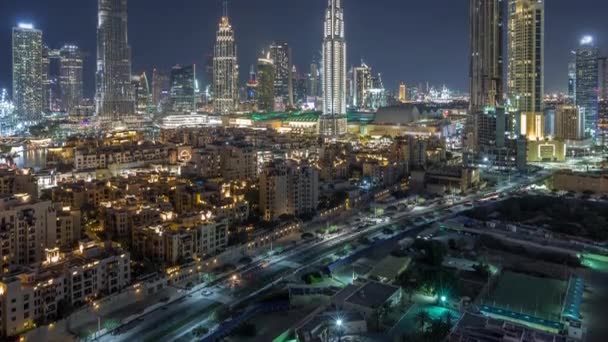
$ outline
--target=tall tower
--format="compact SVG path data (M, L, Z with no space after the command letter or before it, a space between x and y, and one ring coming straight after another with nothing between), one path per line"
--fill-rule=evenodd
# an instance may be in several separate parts
M599 51L591 36L586 36L581 39L580 44L576 51L576 104L583 115L584 119L585 135L592 138L597 138L598 130L598 124L599 98L598 94L599 86L599 65L598 61L599 55Z
M544 130L537 126L542 123L543 115L544 79L544 0L509 0L508 13L508 70L507 74L508 96L511 104L521 112L521 134L532 140L544 137L540 133Z
M65 111L69 113L76 107L80 105L83 97L83 62L82 55L79 48L73 45L65 45L59 50L60 60L60 85L62 102L62 106Z
M341 0L328 0L328 6L325 17L324 30L322 73L323 103L323 113L319 120L319 133L324 136L333 137L345 134L347 130L346 107L346 77L347 72L346 63L346 47L344 23L343 9L341 5Z
M258 59L257 68L257 90L258 108L259 110L269 112L274 110L274 89L276 77L275 76L275 67L273 61L268 54L267 56L263 56Z
M27 123L37 121L41 119L43 110L43 56L42 31L36 29L30 24L19 24L18 27L14 27L12 31L12 57L13 67L12 71L13 87L13 97L16 117L21 121Z
M287 43L275 43L277 42L271 44L269 52L270 53L270 57L273 61L275 68L275 79L274 83L275 91L275 96L283 99L284 104L290 107L293 107L293 77L292 73L293 67L292 60L291 49Z
M98 0L97 58L96 91L96 113L105 122L119 122L123 119L134 114L135 106L131 78L131 49L128 43L127 22L127 0Z
M227 3L224 1L224 12L220 22L216 38L216 42L214 51L213 66L214 104L214 113L224 115L233 113L236 107L238 96L238 78L237 49L234 31L228 18Z
M495 107L502 102L503 90L502 80L503 76L503 0L470 0L470 59L470 107L473 114L482 110L486 107Z
M514 106L523 112L542 112L544 91L544 0L509 0L508 37L508 67L507 78L509 99Z
M399 102L404 103L405 103L408 101L407 90L407 85L403 82L401 82L399 88Z
M196 65L184 66L177 65L172 68L171 75L170 104L172 112L177 113L193 113L196 109Z

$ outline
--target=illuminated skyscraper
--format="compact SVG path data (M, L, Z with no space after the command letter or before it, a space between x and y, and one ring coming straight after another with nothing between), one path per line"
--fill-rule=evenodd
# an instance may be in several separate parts
M470 104L471 112L475 113L482 110L486 107L494 107L502 103L503 89L503 0L470 0L469 6L470 40Z
M404 103L408 101L407 88L406 84L402 82L400 85L399 90L399 102Z
M575 102L576 94L576 62L572 62L568 64L568 97L574 102Z
M218 33L217 32L213 63L214 105L214 109L215 113L224 115L234 113L238 99L238 77L237 50L234 31L229 21L226 4L224 6L224 13L220 21Z
M30 24L21 24L17 27L14 27L12 31L13 91L13 98L16 117L22 122L34 122L40 120L43 112L43 54L42 31L36 29Z
M60 66L60 84L62 104L63 110L69 113L76 107L80 105L83 97L83 61L81 53L78 47L73 45L64 45L59 52L60 58L59 62Z
M372 69L364 63L362 62L360 67L354 67L352 75L353 79L352 83L353 93L352 97L353 103L353 107L358 108L365 108L365 102L368 90L372 88Z
M275 93L275 97L279 97L283 99L283 103L289 107L293 107L293 87L292 62L291 49L287 43L272 43L269 50L270 57L273 61L275 68L275 79L274 83Z
M171 81L170 100L172 113L190 113L196 110L196 69L195 65L187 66L183 66L177 65L172 68L171 75Z
M576 51L576 104L583 114L584 118L585 135L588 137L596 138L598 133L598 106L599 100L598 96L599 86L599 65L598 61L599 55L599 51L591 36L586 36L581 39L580 44Z
M542 123L543 117L544 75L544 0L509 0L508 9L508 70L507 75L508 97L512 105L521 112L521 134L533 140L543 137L544 128L536 127Z
M131 49L128 43L127 20L127 0L98 0L97 56L96 93L96 113L105 122L115 123L134 114L135 106L131 78Z
M269 112L274 110L274 80L276 79L275 74L275 67L272 60L267 56L263 56L258 59L257 70L257 92L258 106L259 110Z
M163 99L163 92L167 92L169 88L169 78L167 74L163 71L155 68L152 75L152 104L158 107L161 103Z
M141 75L135 76L133 78L134 94L137 114L143 115L148 113L151 106L151 93L147 76L144 71Z
M324 136L333 137L345 134L347 130L346 107L346 76L347 72L346 63L346 44L345 37L343 9L341 5L341 0L328 0L328 6L326 13L324 26L323 57L322 67L323 93L323 113L319 120L319 133Z

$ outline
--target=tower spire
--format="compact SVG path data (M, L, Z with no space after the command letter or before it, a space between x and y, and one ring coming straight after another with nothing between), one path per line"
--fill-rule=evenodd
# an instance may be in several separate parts
M223 3L223 15L224 17L228 17L228 0L224 0Z

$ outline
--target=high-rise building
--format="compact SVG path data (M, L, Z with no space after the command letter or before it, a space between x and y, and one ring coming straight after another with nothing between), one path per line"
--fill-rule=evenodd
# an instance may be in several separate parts
M60 58L59 62L60 66L60 84L62 104L63 110L69 113L76 107L80 105L83 97L83 59L79 48L74 45L64 45L59 52Z
M152 83L152 102L154 106L159 106L162 101L163 91L168 92L169 88L170 88L169 83L169 78L167 74L163 71L156 68L154 68L152 78L153 78Z
M171 75L170 103L172 112L177 113L190 113L196 110L196 65L184 66L177 65L172 68Z
M352 95L353 107L358 108L364 108L366 105L365 101L367 96L368 90L373 87L372 74L372 69L364 63L362 61L361 66L353 68Z
M536 134L544 131L544 127L536 127L536 124L540 124L543 120L544 74L544 0L509 0L508 11L508 63L507 78L508 96L512 106L518 109L521 113L521 135L532 134L528 139L538 139L543 137Z
M43 54L42 31L36 29L30 24L21 24L13 28L12 32L13 90L13 98L16 117L22 122L34 122L40 120L43 112Z
M470 0L469 6L470 42L470 107L472 113L480 111L485 107L495 107L502 103L503 89L503 0Z
M96 93L96 114L105 122L119 122L123 119L134 114L135 106L131 78L131 49L128 43L127 20L127 0L98 0L97 56Z
M249 78L246 85L246 100L249 101L257 101L258 97L258 86L257 73L256 73L254 65L251 65L250 69Z
M600 100L608 101L608 57L601 57L598 59L599 67L599 83L600 87L599 92Z
M275 67L272 60L268 56L258 58L257 71L257 89L258 109L262 111L270 112L274 110L274 89L275 71Z
M45 44L42 51L42 85L43 89L42 98L43 108L43 112L48 112L54 107L55 101L59 99L60 89L58 89L58 85L55 78L51 75L51 59L58 58L58 51L49 49Z
M270 46L269 53L270 57L273 61L275 68L275 79L274 83L275 93L275 97L280 97L285 105L293 108L293 91L292 60L291 49L288 44L284 42L280 43L273 42Z
M581 111L576 106L568 105L558 105L555 110L555 137L564 140L582 140L584 137L584 123L585 121Z
M404 103L408 101L407 89L407 85L403 82L400 84L399 91L399 102Z
M234 31L229 20L226 5L224 6L224 13L219 24L219 29L217 32L214 54L213 65L213 83L214 109L215 113L224 115L234 113L238 99L238 80L237 49Z
M576 90L576 104L582 112L585 120L585 135L588 137L596 138L598 133L598 96L599 80L598 67L599 49L595 45L592 37L586 36L581 39L580 44L576 51L576 73L577 77Z
M345 134L347 130L346 107L346 76L347 72L346 67L346 46L344 24L344 13L341 4L341 0L328 0L328 6L325 17L324 30L322 73L323 85L323 113L319 119L319 133L324 136L334 137Z
M576 62L572 62L568 64L568 96L573 103L575 103L576 99Z
M309 97L321 97L321 76L319 70L319 66L317 62L310 63L310 68L308 76L307 92Z
M147 76L148 75L144 72L140 75L134 76L133 80L134 94L137 114L143 115L148 113L151 106L151 93Z
M509 98L513 106L523 112L542 112L544 88L544 0L509 0L508 37L508 64L507 81Z

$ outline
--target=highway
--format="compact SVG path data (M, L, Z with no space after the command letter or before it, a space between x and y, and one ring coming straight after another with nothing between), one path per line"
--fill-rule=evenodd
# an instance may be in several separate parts
M116 335L108 334L99 337L99 341L190 341L195 338L191 331L206 321L214 310L222 305L235 305L243 301L307 267L314 265L352 241L369 234L381 232L383 228L408 223L408 236L414 237L428 224L470 209L463 204L485 198L490 193L505 193L518 190L549 176L548 172L542 172L533 177L525 177L494 189L489 189L479 194L466 196L453 203L441 205L433 203L424 208L418 208L412 211L397 213L390 222L378 224L361 229L349 224L355 218L345 219L347 223L339 226L339 232L322 240L300 241L298 245L266 260L262 259L256 260L248 267L224 275L205 288L196 290L177 301L145 315L133 322L119 328L120 334ZM207 296L203 295L203 291L211 291Z

